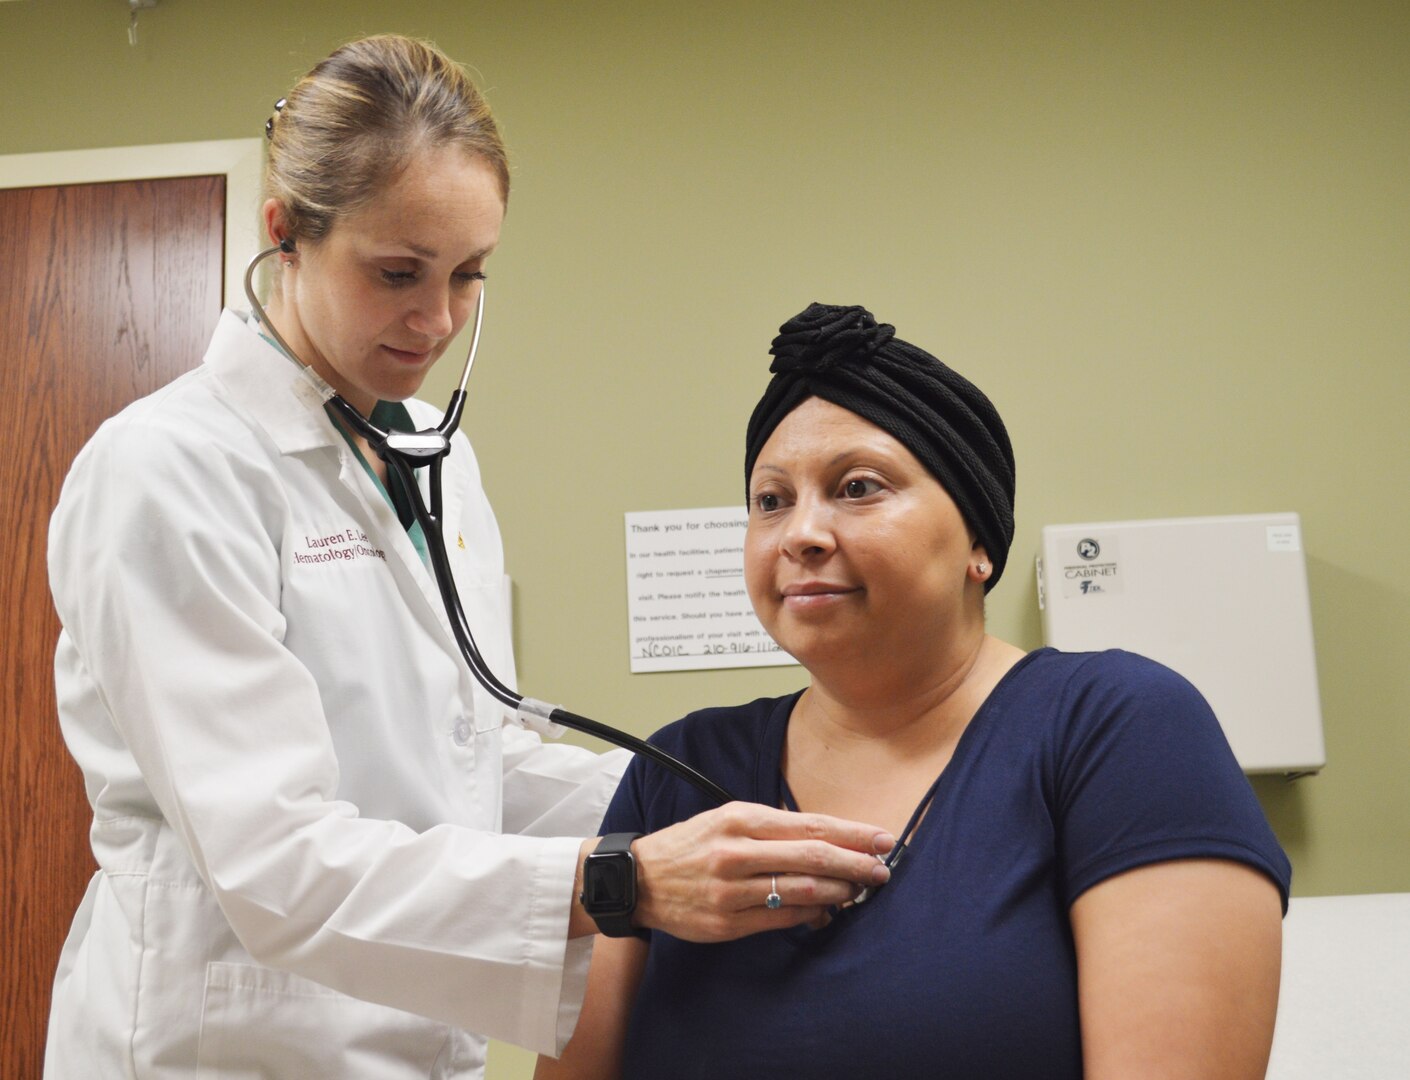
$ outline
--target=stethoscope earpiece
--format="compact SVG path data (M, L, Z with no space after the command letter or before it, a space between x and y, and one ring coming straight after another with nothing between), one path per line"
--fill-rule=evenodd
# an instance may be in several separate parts
M290 237L285 237L279 241L279 250L286 254L294 254L296 250L295 241Z

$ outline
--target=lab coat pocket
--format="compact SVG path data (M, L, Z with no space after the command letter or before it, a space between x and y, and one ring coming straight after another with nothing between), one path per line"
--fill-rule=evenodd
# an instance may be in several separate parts
M360 1080L406 1080L436 1076L453 1040L451 1027L404 1012L352 998L306 979L263 967L234 963L208 963L197 1062L197 1080L249 1080L294 1077L356 1077Z

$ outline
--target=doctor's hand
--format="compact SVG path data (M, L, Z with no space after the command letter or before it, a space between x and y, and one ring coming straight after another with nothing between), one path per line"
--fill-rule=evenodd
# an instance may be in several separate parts
M873 826L812 813L795 813L746 802L734 802L637 839L631 847L637 863L637 904L633 925L665 931L681 939L697 942L728 941L757 932L824 920L828 907L852 901L862 887L884 883L891 873L875 857L890 851L895 841L888 832ZM766 903L776 884L780 906L771 909Z

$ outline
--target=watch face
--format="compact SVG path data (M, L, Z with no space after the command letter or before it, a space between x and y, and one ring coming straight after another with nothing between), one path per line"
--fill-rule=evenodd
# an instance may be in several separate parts
M604 914L628 911L634 907L635 875L632 859L628 853L623 852L603 855L591 854L586 861L584 873L584 888L582 898L584 909L590 914Z

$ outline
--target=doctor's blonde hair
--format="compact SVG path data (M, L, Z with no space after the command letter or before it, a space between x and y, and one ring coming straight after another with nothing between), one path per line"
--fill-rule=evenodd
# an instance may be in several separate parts
M314 67L278 104L266 127L269 143L262 193L282 205L284 223L292 239L316 241L327 235L338 219L367 205L402 172L417 152L453 144L490 165L498 178L500 193L507 204L510 183L506 150L489 107L462 68L429 42L391 34L367 37L343 45Z

